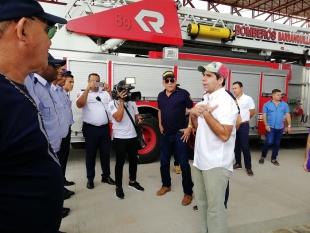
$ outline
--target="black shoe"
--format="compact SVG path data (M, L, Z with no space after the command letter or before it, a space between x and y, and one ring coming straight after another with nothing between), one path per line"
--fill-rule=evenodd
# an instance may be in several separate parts
M198 212L198 206L196 204L194 207L193 205L193 210L197 212Z
M111 177L105 178L102 177L101 182L110 184L111 185L115 185L115 182Z
M87 187L89 189L93 189L94 188L94 184L93 180L88 180L86 188Z
M65 188L64 189L64 198L65 200L70 198L71 196L75 194L74 192L69 190Z
M116 187L116 195L117 199L122 200L120 199L124 199L124 195L125 197L123 190L123 188L121 187Z
M64 218L68 216L69 212L69 210L65 210L64 207L62 213L62 218Z
M71 186L75 184L75 182L71 181L69 181L65 179L64 182L64 186Z
M142 191L140 192L144 191L144 188L142 186L141 187L139 183L135 181L134 183L130 183L129 181L128 188L138 191Z

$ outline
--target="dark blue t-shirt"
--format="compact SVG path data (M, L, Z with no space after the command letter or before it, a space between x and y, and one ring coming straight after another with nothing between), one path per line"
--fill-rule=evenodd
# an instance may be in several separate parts
M193 108L193 101L191 100L189 92L183 89L177 87L175 91L168 97L165 90L159 93L157 101L158 101L158 106L161 112L161 117L162 125L164 129L164 134L169 135L173 134L179 131L180 129L187 128L187 122L185 114L186 112L186 108Z
M59 229L62 217L62 210L64 194L63 177L60 166L49 143L38 112L32 103L0 74L0 181L0 232L47 233L56 233ZM24 85L16 84L19 87L30 96Z

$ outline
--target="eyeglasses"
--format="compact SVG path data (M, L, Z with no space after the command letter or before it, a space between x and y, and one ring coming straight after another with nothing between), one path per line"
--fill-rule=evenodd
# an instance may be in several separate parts
M36 18L30 17L29 18L39 23L44 25L45 29L46 33L47 32L49 39L52 39L57 31L57 27L55 26L49 26L44 23L40 21L35 19Z
M175 81L175 79L165 79L165 83L168 84L170 81L170 83L174 83Z
M45 30L48 34L49 32L53 27L49 26L46 24L32 17L28 17L31 19L43 25L44 25L45 29Z

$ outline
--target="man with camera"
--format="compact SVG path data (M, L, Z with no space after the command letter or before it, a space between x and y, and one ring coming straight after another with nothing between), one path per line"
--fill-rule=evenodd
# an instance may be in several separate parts
M168 71L162 74L163 81L162 82L165 90L159 93L158 98L158 108L159 106L158 116L159 126L161 134L160 149L160 169L162 181L162 187L157 193L158 196L164 195L171 190L170 163L172 153L175 153L179 161L182 172L182 181L184 197L181 203L185 206L190 204L192 200L193 184L191 174L191 170L188 159L188 146L187 142L190 136L192 125L187 122L185 114L186 109L191 109L193 106L193 101L191 100L189 92L176 86L176 81L174 73L172 71Z
M119 199L124 199L124 194L122 186L123 171L123 167L125 162L126 154L128 154L129 162L129 181L128 188L138 191L145 191L136 180L137 173L138 155L137 135L136 128L135 124L141 124L143 120L139 113L135 102L131 101L130 94L129 90L134 88L125 84L127 83L123 79L114 88L112 95L113 99L109 104L109 111L111 116L112 116L114 143L116 157L115 172L116 196Z
M86 156L86 162L87 180L88 178L87 187L89 189L94 189L95 166L97 149L99 149L101 167L102 169L102 177L101 182L113 185L115 184L114 180L110 177L110 157L111 139L110 134L109 119L107 111L108 104L111 100L109 92L110 92L110 87L106 84L100 83L100 76L92 72L88 77L88 85L86 89L78 94L76 104L78 108L82 108L83 129L83 134L85 138ZM104 88L99 88L100 84Z

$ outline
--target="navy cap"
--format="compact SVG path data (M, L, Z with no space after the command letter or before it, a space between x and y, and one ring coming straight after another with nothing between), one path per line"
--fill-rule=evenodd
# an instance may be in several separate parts
M163 77L163 81L164 80L169 77L174 78L175 78L175 76L173 72L171 71L168 71L164 72L162 76Z
M38 2L37 0L1 0L0 15L0 21L4 21L16 19L19 19L23 17L29 17L34 16L47 20L47 25L52 26L56 24L56 23L65 24L67 23L67 20L44 12L43 8L42 7Z
M64 69L62 69L62 75L70 74L70 76L72 72L68 70Z
M52 63L52 64L64 66L66 64L66 60L55 59L51 54L49 54L48 59L48 63Z

